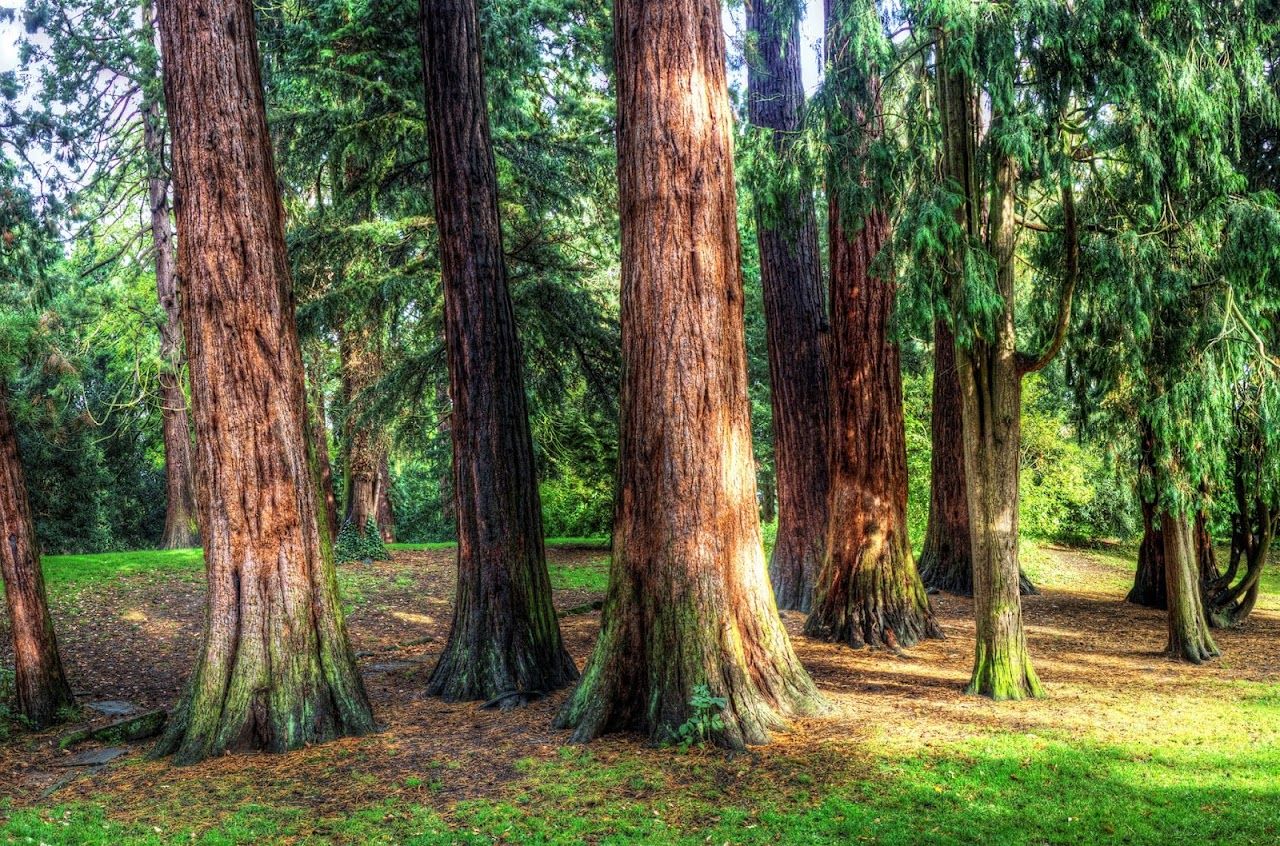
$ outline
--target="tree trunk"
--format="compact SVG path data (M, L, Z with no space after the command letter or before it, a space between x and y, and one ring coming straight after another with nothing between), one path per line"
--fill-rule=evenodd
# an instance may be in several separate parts
M1198 559L1193 522L1184 514L1174 514L1164 511L1160 514L1161 530L1164 541L1164 555L1168 603L1168 638L1167 651L1173 656L1197 665L1220 654L1211 636L1202 601Z
M990 250L997 263L997 286L1005 303L990 341L974 335L967 346L957 343L956 361L961 388L967 497L971 519L975 612L977 632L974 670L967 691L1000 700L1040 696L1044 693L1031 663L1022 622L1018 552L1019 469L1022 373L1016 345L1013 262L1016 251L1016 229L1013 216L1017 166L1007 156L997 163L990 226Z
M935 351L932 400L931 430L932 434L930 505L925 538L919 558L919 570L923 583L930 589L968 597L973 597L973 578L971 530L965 484L960 385L955 369L954 335L944 321L937 320L934 326ZM1038 591L1024 573L1020 573L1020 594L1037 595Z
M1143 498L1141 504L1144 529L1138 552L1138 562L1134 584L1126 597L1127 601L1141 606L1163 610L1167 608L1167 597L1164 554L1165 540L1161 530L1161 524L1156 515L1156 503Z
M389 449L389 438L379 422L372 419L369 413L369 392L374 389L383 372L382 342L379 337L379 316L375 312L349 317L338 333L342 376L341 380L346 411L345 432L344 513L343 524L354 528L362 537L372 522L382 536L385 529L379 521L379 475Z
M208 587L205 634L186 696L153 753L187 763L235 749L285 750L375 728L342 619L331 545L324 531L314 452L310 447L303 372L284 234L284 213L278 190L266 120L250 0L161 0L159 17L165 66L165 92L174 140L174 183L184 298L182 318L192 384L192 412L196 434L196 472Z
M439 222L448 360L453 411L451 427L458 524L458 575L454 617L449 640L428 684L428 692L448 700L499 699L505 708L576 680L578 670L562 644L545 561L540 506L518 340L502 250L496 176L487 115L475 0L423 0L422 11L427 112L436 216Z
M183 356L179 294L175 264L176 260L169 197L169 180L164 170L165 132L159 99L146 90L142 107L144 146L146 157L151 230L158 301L166 317L160 329L162 366L160 374L162 428L166 471L166 518L160 546L164 549L194 548L200 545L194 493L191 439L186 397L182 387ZM147 2L142 10L143 34L148 42L154 42L152 3Z
M375 494L376 510L376 521L382 536L383 542L388 544L395 543L395 519L391 491L392 482L387 455L384 454L380 462Z
M581 742L615 730L637 730L660 742L674 739L693 716L706 716L704 738L728 748L762 742L792 714L816 706L817 691L792 650L768 584L757 514L746 376L742 281L720 3L715 0L616 0L614 19L618 94L619 194L622 235L621 325L623 349L619 474L612 565L599 638L581 683L556 720ZM700 694L725 700L714 721L690 703Z
M767 185L754 186L756 217L769 361L778 509L777 537L768 568L778 607L808 612L811 606L813 586L824 548L827 517L829 400L825 344L826 326L812 185L789 185L773 192ZM785 168L803 121L804 102L798 8L788 0L763 0L747 4L747 27L755 36L755 52L748 65L748 107L750 123L771 133L772 153Z
M310 347L310 352L304 355L305 382L308 388L308 409L311 442L317 465L317 481L324 507L323 511L327 525L327 534L331 542L336 542L340 526L330 453L327 419L327 406L325 401L323 352L320 344L312 343Z
M47 600L24 474L19 456L17 439L9 406L7 385L0 381L0 524L8 541L0 546L0 574L3 578L14 656L17 711L38 729L57 722L60 709L75 706L74 698L64 674Z
M828 167L829 229L832 328L829 522L823 562L815 584L813 608L804 628L807 635L859 647L908 647L925 637L942 637L911 553L906 516L908 488L900 356L890 331L897 280L873 273L873 264L889 237L889 220L883 211L873 206L854 221L841 202L851 184L866 187L864 165L870 144L883 133L878 77L855 64L858 52L843 33L841 23L862 12L857 6L870 0L829 0L827 12L829 77L838 93L836 123L839 134L860 139L858 148L845 157L838 152Z
M930 504L926 532L919 563L921 578L929 588L964 596L973 596L972 560L969 513L965 489L962 418L960 385L955 369L954 336L943 320L934 322L935 347L931 417L931 465Z

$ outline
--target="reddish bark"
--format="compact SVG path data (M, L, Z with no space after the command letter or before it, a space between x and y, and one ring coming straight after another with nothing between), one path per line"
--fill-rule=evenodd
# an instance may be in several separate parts
M160 328L162 368L160 374L162 433L165 456L166 488L166 518L160 546L164 549L194 548L200 545L194 491L190 425L188 420L187 399L182 387L183 357L179 295L176 271L176 255L169 198L170 181L164 169L165 139L161 103L147 91L142 107L143 130L157 297L166 318ZM154 41L152 3L146 2L142 12L143 32L148 41Z
M48 606L24 474L19 456L17 439L8 403L8 387L0 381L0 526L8 542L0 544L0 574L3 578L14 658L17 709L34 727L41 728L57 721L60 709L74 706L74 698L63 671L52 619Z
M808 611L812 603L813 585L824 549L827 519L829 396L825 342L827 332L812 185L773 191L764 184L756 187L756 223L767 334L775 454L778 519L777 537L770 562L771 581L779 608ZM774 156L784 168L803 121L804 93L801 72L798 6L788 0L761 0L747 4L747 26L755 36L755 53L748 65L748 104L750 123L769 132Z
M565 685L577 678L577 668L562 644L545 561L539 499L519 347L502 248L495 171L486 104L475 0L423 0L422 17L428 127L435 206L439 228L452 413L451 427L458 528L458 575L454 617L449 640L428 684L428 692L452 700L483 699L506 707Z
M327 407L324 388L323 355L319 344L311 344L309 352L304 353L304 366L308 397L308 412L310 423L311 448L316 458L316 474L330 541L336 542L340 526L330 453L327 419Z
M186 694L154 752L184 764L237 748L280 751L374 729L373 719L349 643L340 608L331 544L324 535L323 501L317 492L290 272L284 237L284 218L265 115L252 8L250 0L161 0L159 22L165 63L165 93L174 142L173 170L183 295L182 319L192 385L198 505L203 529L208 590L204 638Z
M670 740L693 713L690 702L699 689L726 700L709 740L731 748L761 742L791 714L813 707L817 691L793 652L770 591L760 540L747 391L742 289L732 151L732 123L727 94L720 3L715 0L617 0L613 17L618 78L619 199L622 234L621 322L623 357L619 476L612 565L599 638L579 686L556 720L582 742L609 731L637 730L659 741Z

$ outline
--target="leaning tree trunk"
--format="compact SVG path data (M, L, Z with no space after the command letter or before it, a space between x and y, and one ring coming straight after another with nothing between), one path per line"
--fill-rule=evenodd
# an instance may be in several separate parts
M932 438L930 504L925 539L918 561L921 579L928 588L966 597L973 596L973 572L970 522L965 483L960 384L955 369L954 335L944 321L938 320L934 326L935 344L931 423ZM1039 593L1024 573L1020 573L1020 591L1024 596Z
M180 309L175 262L175 251L169 197L169 180L164 171L165 136L160 101L147 90L142 110L155 275L158 300L165 316L160 332L160 351L162 366L160 375L162 429L166 477L166 518L160 546L165 549L193 548L200 545L193 481L193 467L187 399L182 387L183 358ZM149 43L154 41L151 3L147 2L142 12L143 32ZM152 74L158 71L151 65Z
M696 712L691 702L699 692L724 700L716 726L705 726L708 740L730 748L761 742L790 715L816 706L817 691L792 650L768 584L757 514L746 376L742 281L720 3L716 0L617 0L614 9L615 54L617 59L619 193L622 240L621 322L623 350L618 501L615 512L613 560L599 638L577 689L556 720L580 742L614 730L638 730L659 741L671 740Z
M753 186L767 337L776 461L778 520L776 541L770 562L771 581L779 609L810 610L813 586L825 544L828 475L827 454L829 407L825 345L826 322L812 185L787 183L785 188L773 189L767 183ZM747 4L748 28L755 36L755 52L748 65L748 102L750 123L771 133L771 153L785 169L802 126L804 105L798 7L788 0L764 0Z
M506 708L576 680L578 670L562 644L545 561L539 496L524 390L521 359L502 248L495 171L486 105L475 0L423 0L422 17L428 124L435 205L440 234L446 336L453 412L451 426L458 529L458 574L454 616L449 640L428 682L428 692L451 700L498 700Z
M61 709L74 706L74 697L64 675L51 616L49 612L24 474L19 456L17 439L8 403L8 387L0 381L0 526L9 542L0 545L0 569L7 603L14 659L17 711L38 729L57 721Z
M1167 651L1173 656L1197 664L1201 663L1220 654L1212 638L1202 602L1198 560L1193 523L1186 515L1162 511L1160 518L1165 549L1164 554L1168 603L1167 615L1168 627Z
M911 554L906 515L908 487L900 359L890 328L894 308L896 279L878 274L872 266L889 237L889 220L882 210L872 207L853 222L841 202L851 184L866 182L859 163L865 161L870 140L883 134L878 78L853 64L857 52L840 33L839 23L859 13L857 5L869 0L828 0L829 77L839 93L834 120L841 134L859 138L859 147L828 166L829 230L832 327L831 354L831 411L829 521L824 559L815 584L813 609L804 627L807 635L859 647L908 647L925 637L942 637Z
M284 236L284 213L277 185L263 99L252 6L250 0L161 0L159 17L165 66L165 90L174 141L173 169L184 298L182 317L192 385L192 412L196 434L196 472L208 587L204 637L185 698L153 753L185 763L237 749L285 750L374 729L373 718L348 640L339 603L335 569L315 481L315 451L310 449L303 371Z

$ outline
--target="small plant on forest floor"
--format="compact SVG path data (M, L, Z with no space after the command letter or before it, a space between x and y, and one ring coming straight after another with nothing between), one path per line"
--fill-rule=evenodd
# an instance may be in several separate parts
M344 524L339 533L335 550L335 557L338 562L359 561L390 560L390 554L373 520L369 520L362 535L350 521Z
M690 702L691 716L676 729L676 746L683 752L694 746L701 746L709 740L713 732L722 731L725 726L720 714L727 705L727 698L713 696L707 684L700 684L695 687Z

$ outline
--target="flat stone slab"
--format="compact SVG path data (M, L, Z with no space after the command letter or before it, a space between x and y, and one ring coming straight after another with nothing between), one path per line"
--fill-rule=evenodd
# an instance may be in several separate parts
M127 753L127 749L123 747L105 747L92 750L87 750L54 762L54 766L65 767L101 766Z
M86 703L84 707L106 716L115 717L126 716L137 713L141 710L136 704L122 700L106 700Z
M369 672L392 672L410 669L421 666L421 662L399 660L371 663L366 670Z

